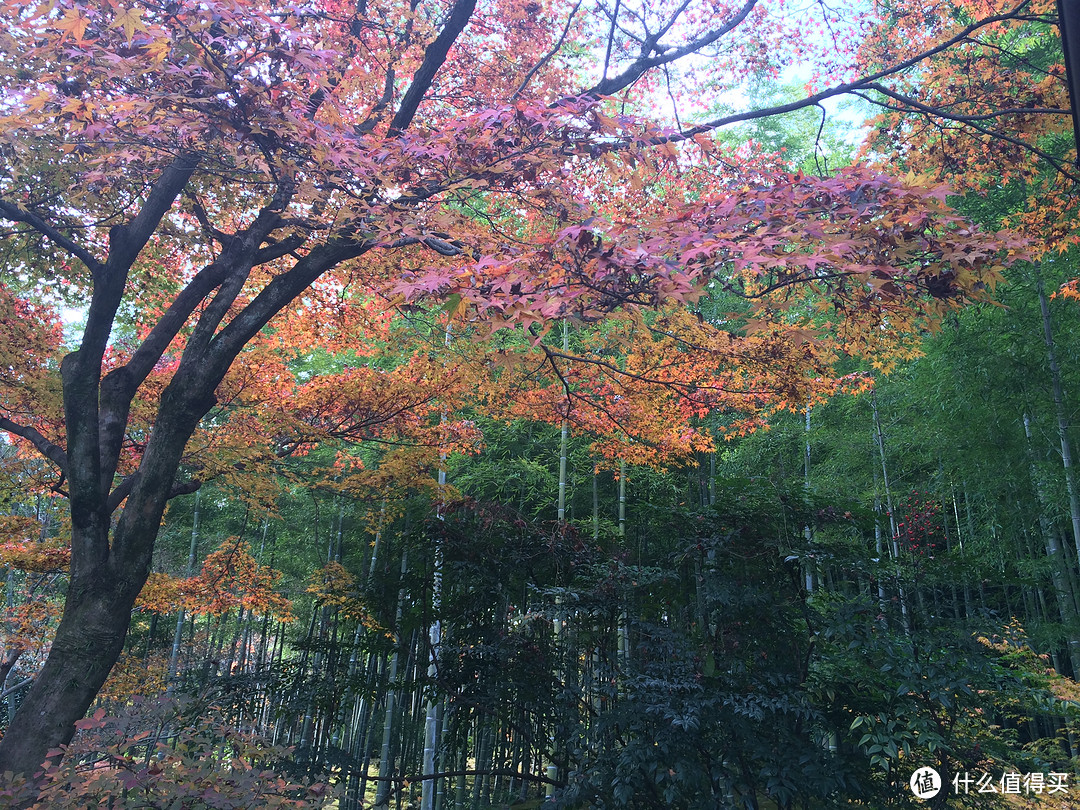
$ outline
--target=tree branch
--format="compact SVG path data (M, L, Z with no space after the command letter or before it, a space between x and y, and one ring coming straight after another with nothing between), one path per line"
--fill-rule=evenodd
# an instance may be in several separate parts
M4 699L14 694L33 683L35 679L34 677L28 677L17 683L0 693L0 699Z
M998 111L994 113L977 115L960 115L947 112L941 108L924 104L915 99L874 82L866 85L864 89L876 91L910 109L918 111L931 118L938 118L963 124L980 133L989 137L1010 143L1043 159L1062 175L1073 181L1080 181L1080 175L1075 174L1068 169L1063 161L1035 145L1001 131L982 126L979 122L1010 114L1070 114L1069 110L1048 109L1038 110L1022 108ZM879 103L856 91L854 94L872 103ZM880 105L900 112L905 109Z
M118 459L127 425L131 402L138 388L150 373L195 309L224 279L227 269L220 261L216 261L197 273L176 297L148 335L135 351L127 364L111 371L102 380L100 386L100 407L99 428L102 457ZM107 480L111 483L112 473Z
M256 266L273 261L284 256L288 255L303 245L305 240L302 236L294 234L268 246L259 250L255 255L253 261L253 265Z
M343 261L359 257L376 245L367 242L345 244L335 243L321 245L304 256L289 270L275 277L210 341L207 352L197 360L186 352L177 373L187 370L197 374L201 372L189 367L193 364L207 363L206 372L214 376L224 375L233 360L253 336L268 323L270 319L325 272Z
M1028 5L1029 0L1023 0L1009 11L985 18L969 25L950 38L901 62L850 82L843 83L792 102L740 113L735 113L705 122L663 140L676 142L689 139L698 134L709 132L731 124L770 117L800 110L806 107L816 105L829 98L851 93L857 90L864 89L880 80L900 73L913 67L922 61L954 46L965 40L974 32L994 23L1016 19L1021 9Z
M510 101L516 100L535 75L562 49L574 18L580 7L582 0L577 0L570 12L562 32L554 45L528 72L518 87L510 97Z
M5 218L14 222L22 222L40 233L66 252L81 261L90 271L95 277L102 269L103 263L55 227L46 222L43 218L29 211L22 209L10 202L0 200L0 213Z
M654 56L648 56L647 52L655 45L656 37L651 37L643 45L641 55L619 75L611 78L604 78L591 88L579 95L598 97L612 95L632 85L647 72L653 68L674 62L706 47L731 31L741 23L757 4L759 0L747 0L729 21L678 48L673 48Z
M863 89L876 91L912 108L925 113L929 116L941 118L961 123L983 122L1010 115L1058 115L1067 116L1071 114L1071 110L1066 108L1005 108L991 112L978 114L960 114L948 112L943 107L924 104L911 97L888 88L875 82L867 85ZM856 93L861 98L871 103L876 103L872 98Z
M382 118L383 114L390 104L393 98L393 92L396 75L393 66L387 66L383 94L372 107L365 119L354 127L355 134L360 135L372 131Z
M280 182L271 201L260 210L254 221L246 228L232 237L218 260L225 268L222 280L209 303L200 315L187 341L181 362L182 369L191 362L198 363L239 294L243 289L263 245L282 219L281 213L289 204L295 191L295 185L291 178Z
M226 274L226 267L220 262L216 261L198 272L176 297L123 368L131 375L130 384L136 387L141 384L200 303L221 284ZM117 372L113 372L106 376L106 381Z
M423 98L433 83L437 73L444 63L451 47L463 30L475 10L476 0L456 0L446 23L436 38L427 48L421 65L414 75L412 81L390 126L390 134L400 133L407 129L411 123Z
M219 230L212 225L204 208L193 193L189 198L191 201L191 209L196 219L202 227L205 234L212 240L224 245L230 239L229 235Z
M200 161L200 155L193 153L180 153L161 174L154 183L146 200L136 216L130 223L113 228L110 234L110 252L105 271L129 267L157 229L161 221L192 176Z
M17 424L6 417L0 416L0 429L20 437L30 442L42 456L56 465L62 473L67 474L68 462L67 455L63 449L49 440L34 428Z
M137 472L122 479L109 495L107 506L108 513L112 514L130 493L137 482ZM174 485L165 498L169 500L179 496L193 493L200 489L203 484L201 480L193 479L182 484Z

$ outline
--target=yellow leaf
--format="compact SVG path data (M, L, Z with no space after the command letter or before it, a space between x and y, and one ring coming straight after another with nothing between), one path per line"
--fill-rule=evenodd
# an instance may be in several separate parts
M64 35L61 39L62 42L70 35L78 44L82 44L85 42L84 37L85 32L91 20L81 17L77 11L73 9L68 9L60 20L56 24L57 29L61 31Z
M29 99L26 104L26 109L29 111L36 112L42 110L51 98L51 96L44 92L40 92Z
M129 9L119 9L113 21L112 27L117 28L123 28L126 39L130 42L133 36L136 31L146 31L146 25L141 21L142 8L133 8Z
M156 38L146 48L146 52L154 64L162 64L168 55L170 47L169 41L163 38Z

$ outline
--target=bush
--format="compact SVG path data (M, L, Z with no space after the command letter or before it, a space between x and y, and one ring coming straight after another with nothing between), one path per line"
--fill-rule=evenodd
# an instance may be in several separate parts
M103 708L77 724L79 729L72 743L64 748L60 763L48 763L37 786L6 773L0 792L0 810L84 810L89 807L106 807L115 810L319 810L333 799L331 789L324 783L302 784L285 779L274 767L290 753L222 722L213 708L185 699L164 698L156 700L138 700L109 717Z

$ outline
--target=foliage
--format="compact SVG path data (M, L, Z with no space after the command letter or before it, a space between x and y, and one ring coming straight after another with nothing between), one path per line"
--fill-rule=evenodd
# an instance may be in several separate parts
M986 301L1010 265L1030 253L1023 238L981 227L949 207L949 188L926 176L849 166L818 176L788 170L784 158L715 137L719 127L858 91L905 102L921 75L937 121L955 119L955 98L941 65L971 61L976 36L1041 57L1040 18L979 3L904 15L903 9L815 10L836 48L805 40L782 8L675 0L606 4L377 0L299 8L254 0L147 1L3 0L0 34L0 259L0 430L5 431L4 488L66 497L71 543L4 546L4 562L30 576L67 567L65 605L48 657L0 740L0 764L30 774L50 749L59 752L99 693L127 644L134 607L142 661L163 661L159 617L178 614L166 674L173 675L193 615L206 615L203 672L176 681L233 688L265 724L299 742L305 766L332 760L352 779L372 747L376 701L385 703L386 767L396 724L403 761L419 749L415 713L427 701L423 737L433 735L445 697L455 754L482 738L491 764L510 747L522 768L556 754L590 801L663 784L664 802L691 805L701 796L820 801L843 789L856 766L825 776L823 707L807 688L816 642L812 583L841 571L861 595L872 579L896 591L889 629L937 584L899 558L865 560L865 509L815 496L807 480L748 484L730 513L694 514L658 470L688 467L789 411L808 413L834 395L871 387L856 361L885 372L918 354L917 337L967 303ZM519 508L458 497L443 479L489 440L477 427L517 419L563 428L596 486L590 540L579 486L575 525L530 526L555 465L507 452L503 469L460 478L462 488L517 489ZM311 495L313 522L283 530L281 571L262 563L234 530L185 581L159 573L183 568L158 541L168 503L214 484L225 500L285 526L288 505ZM686 100L704 87L768 77L805 50L838 85L791 102L683 125ZM623 493L637 479L673 517L643 517L628 535ZM619 467L620 521L600 519L599 486ZM977 99L967 122L998 114L1024 87ZM679 767L649 769L645 739L663 738ZM675 130L652 115L662 76L675 109ZM319 543L319 498L335 498L336 530ZM711 766L669 730L689 731L702 716L697 742L719 762ZM548 623L573 600L572 646ZM76 305L84 322L65 339L59 310ZM288 619L311 608L307 630L286 641ZM377 527L371 554L344 527ZM697 473L702 505L726 487ZM1050 69L1038 92L1057 105L1058 82ZM536 698L520 697L531 671L544 672ZM765 640L746 630L759 612L769 613ZM70 755L49 772L61 780L81 763ZM1011 109L1042 141L1039 118ZM680 70L699 84L692 90L671 81ZM199 557L196 509L189 570ZM794 766L780 762L780 748L801 752Z
M308 785L290 782L273 771L274 762L288 752L241 733L214 718L214 707L193 705L190 701L138 700L129 708L110 715L102 708L77 724L81 732L64 752L64 760L47 765L43 782L36 791L25 779L7 779L0 791L0 807L45 810L103 805L122 810L179 806L193 810L231 810L263 808L314 810L331 805L333 794L322 782Z
M292 621L290 601L276 592L275 587L282 574L258 563L252 555L248 544L237 537L225 538L216 550L207 555L198 574L185 579L177 580L164 574L154 573L148 580L136 603L137 607L159 613L171 613L182 607L191 613L218 616L238 607L259 614L274 614L281 620Z
M958 193L983 196L984 201L968 200L968 206L997 209L997 219L1030 237L1032 256L1049 259L1077 244L1075 149L1061 40L1052 3L1025 3L1025 23L1015 26L998 23L976 33L967 29L973 19L989 10L1008 14L1007 4L958 3L947 10L925 6L910 13L893 8L863 47L863 59L882 65L895 59L897 53L919 52L927 37L937 38L946 32L959 36L959 47L940 52L921 63L919 70L897 75L873 88L889 107L875 121L875 134L867 141L867 151L903 161L950 183Z
M326 606L340 613L343 617L362 622L369 630L378 630L378 626L365 606L358 590L355 578L341 563L334 561L312 573L311 582L306 591L315 597L317 605Z

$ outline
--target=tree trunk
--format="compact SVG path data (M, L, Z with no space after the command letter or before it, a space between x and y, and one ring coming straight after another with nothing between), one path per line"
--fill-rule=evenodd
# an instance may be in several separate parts
M49 750L68 743L74 734L76 722L83 718L122 651L127 634L132 606L147 574L132 570L106 577L84 574L72 576L65 607L47 660L23 699L22 703L0 743L0 773L9 771L33 778L41 770ZM79 541L76 528L73 532L73 544Z
M804 495L809 501L810 489L811 448L810 440L812 407L808 405L805 412L804 451ZM810 525L806 524L803 529L807 558L804 564L804 583L807 594L814 594L814 570L812 548L813 533Z
M879 454L886 505L888 512L891 535L890 546L893 560L898 563L900 556L897 527L888 472L883 431L876 399L876 390L871 390L871 402L876 442ZM908 610L906 589L902 582L901 575L897 575L897 588L903 626L906 635L911 635L911 624Z
M1051 562L1051 579L1058 605L1061 622L1066 627L1069 656L1074 678L1080 675L1080 639L1076 635L1076 618L1074 596L1071 592L1066 565L1057 535L1050 518L1050 504L1038 472L1032 447L1032 435L1029 416L1026 412L1023 416L1023 422L1028 451L1030 476L1039 505L1038 521L1047 557Z
M1052 391L1068 497L1073 537L1078 559L1080 559L1080 497L1074 475L1070 443L1068 437L1068 422L1064 399L1064 395L1059 364L1057 360L1049 306L1040 270L1036 269L1036 282L1040 305L1044 341L1047 352L1048 366L1051 373Z
M564 418L561 427L557 517L560 526L565 521L566 507L567 472L568 440L568 419ZM563 324L562 344L563 354L569 354L569 329L568 322L564 319ZM565 406L569 409L570 404L568 399Z
M69 586L64 611L48 658L0 743L0 774L9 771L34 777L49 751L68 742L123 649L133 605L148 576L162 516L169 498L198 490L199 481L173 487L188 439L216 402L215 391L239 353L268 321L332 266L372 249L369 243L315 247L223 324L255 265L260 248L280 221L280 208L266 208L249 227L235 236L211 264L199 271L124 365L105 372L104 359L132 266L193 175L200 161L197 155L180 153L152 184L138 213L108 231L108 259L87 264L94 283L81 342L61 363L66 448L41 439L37 448L66 477L72 538ZM135 474L120 475L120 460L135 395L179 332L199 309L174 375L159 397L156 416Z

